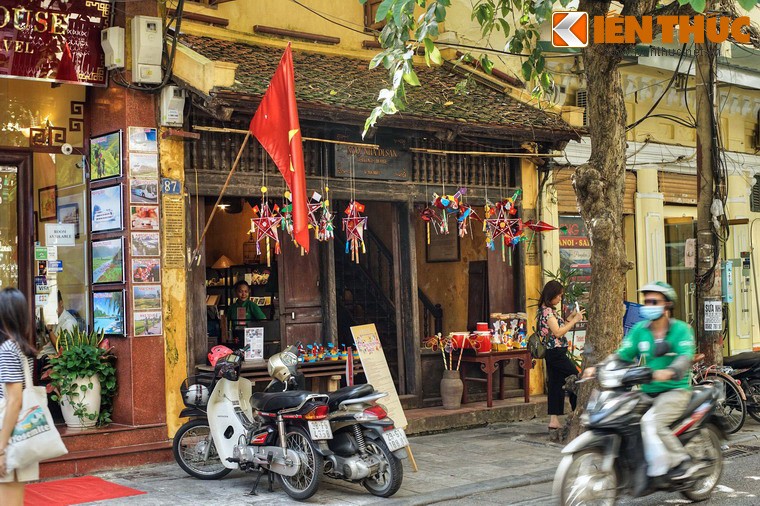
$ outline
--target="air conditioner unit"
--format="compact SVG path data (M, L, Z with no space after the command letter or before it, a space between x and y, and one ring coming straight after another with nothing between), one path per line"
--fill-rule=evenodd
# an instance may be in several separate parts
M588 126L588 100L587 89L581 88L576 91L575 102L575 106L578 107L583 108L583 126L586 127Z

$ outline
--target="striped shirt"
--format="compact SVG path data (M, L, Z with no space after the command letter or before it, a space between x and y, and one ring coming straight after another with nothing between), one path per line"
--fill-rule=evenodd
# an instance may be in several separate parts
M17 343L12 339L6 339L0 346L0 384L13 383L24 383L24 371L20 357L21 353ZM33 370L33 358L27 356L30 374ZM4 398L4 388L0 388L0 398Z

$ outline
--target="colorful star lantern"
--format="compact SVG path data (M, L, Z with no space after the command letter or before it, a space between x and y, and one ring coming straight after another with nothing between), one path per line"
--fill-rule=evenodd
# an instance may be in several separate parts
M253 207L254 216L251 220L251 232L256 234L257 254L261 256L261 243L262 239L266 241L267 266L271 266L271 259L270 238L274 243L275 254L280 254L280 245L276 227L280 224L282 217L273 215L267 200L262 201L261 211L258 206Z
M438 227L439 233L444 234L449 234L447 215L460 212L459 211L462 196L466 193L466 188L461 188L453 195L446 195L440 196L435 193L433 195L432 205L441 211L441 220L437 223Z
M529 229L533 231L533 232L527 246L528 250L530 248L535 237L537 233L547 232L554 230L559 230L563 234L567 233L567 226L557 227L553 226L543 221L539 221L535 223L531 220L523 223L524 227Z
M346 234L346 254L350 252L352 261L359 263L359 249L362 253L366 253L366 250L363 237L367 224L367 217L363 217L360 213L364 212L365 206L359 202L351 201L345 211L347 217L343 218L343 229Z
M327 241L334 238L334 231L333 216L329 209L329 204L326 200L322 206L322 214L319 221L317 231L317 239L320 241Z
M526 240L523 234L523 223L517 216L517 210L516 203L522 191L518 189L510 198L500 201L495 204L487 202L485 208L484 230L486 233L486 245L488 249L494 250L498 239L502 245L502 260L506 262L507 246L509 246L509 261L511 266L512 256L512 248L516 247L520 241Z
M439 233L440 228L441 224L441 217L438 215L436 210L430 207L425 207L420 214L421 219L426 223L426 233L427 243L429 246L430 242L431 236L430 232L431 224L436 228L436 233Z
M461 204L459 207L459 213L457 218L458 230L459 236L463 238L470 232L471 234L471 220L474 219L478 221L482 221L475 211L467 204Z

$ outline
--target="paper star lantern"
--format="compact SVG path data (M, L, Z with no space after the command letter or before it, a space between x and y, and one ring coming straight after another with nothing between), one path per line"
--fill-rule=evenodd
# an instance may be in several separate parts
M344 213L348 216L343 219L343 229L346 234L346 253L351 253L351 259L359 264L359 249L362 253L366 253L366 250L363 237L367 222L367 217L363 217L360 213L364 211L365 206L355 201L351 201Z
M267 200L263 200L259 215L259 205L253 208L255 217L251 219L252 232L256 234L257 255L261 255L261 240L265 241L267 257L267 266L271 266L271 259L270 238L274 243L275 254L280 254L280 246L277 231L277 227L283 219L279 216L273 215Z

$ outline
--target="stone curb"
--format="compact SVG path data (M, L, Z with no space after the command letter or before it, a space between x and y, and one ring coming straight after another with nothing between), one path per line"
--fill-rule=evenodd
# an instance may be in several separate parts
M515 477L505 477L505 481L492 480L476 482L470 484L453 487L433 493L426 493L420 497L405 499L387 500L369 504L371 506L421 506L433 504L445 501L461 499L479 493L497 491L512 488L516 488L545 483L553 481L556 466Z

